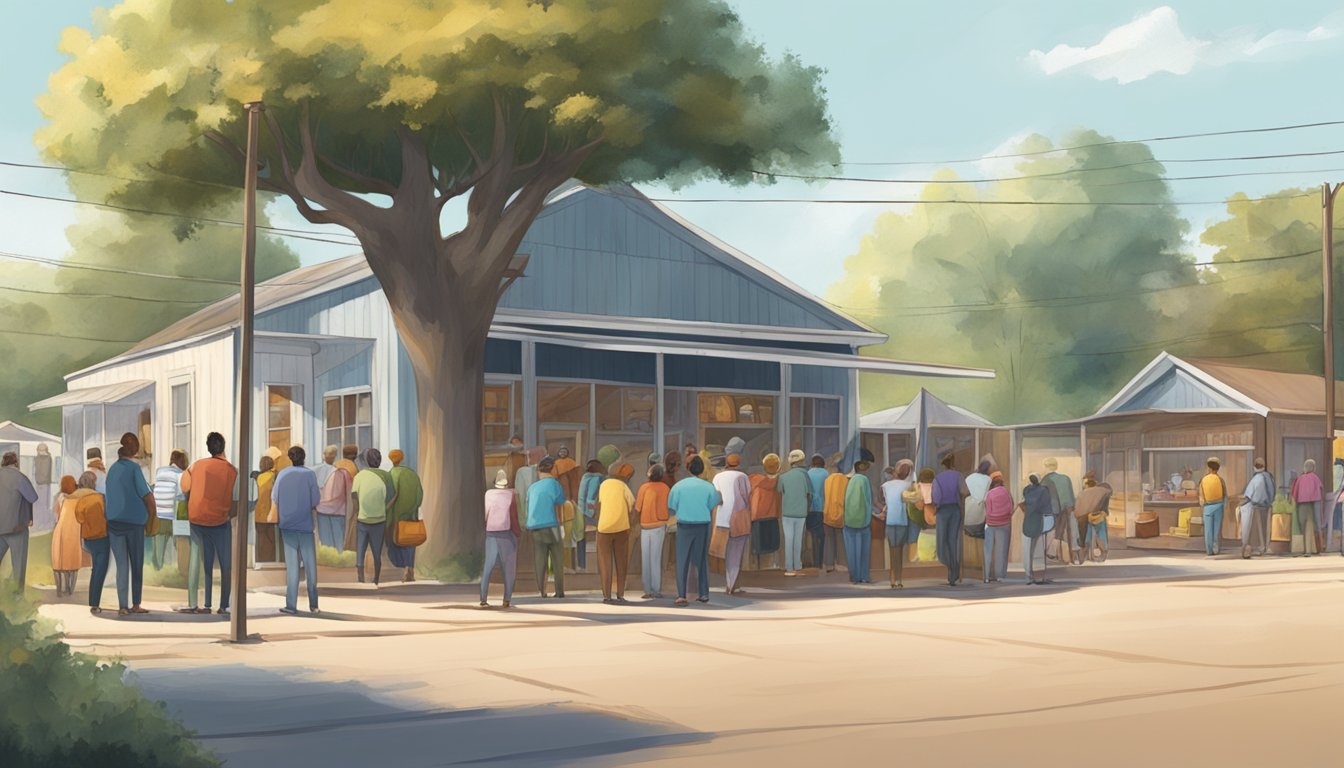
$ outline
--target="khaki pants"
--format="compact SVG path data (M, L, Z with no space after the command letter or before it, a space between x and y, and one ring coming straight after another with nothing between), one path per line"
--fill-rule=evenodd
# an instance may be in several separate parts
M623 600L630 556L629 541L629 530L613 533L597 533L597 552L599 579L604 599L611 599L613 590L612 579L613 569L615 576L615 592L617 598Z

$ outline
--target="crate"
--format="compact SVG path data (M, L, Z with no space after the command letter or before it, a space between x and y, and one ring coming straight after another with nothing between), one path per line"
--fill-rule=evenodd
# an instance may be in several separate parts
M1160 523L1155 517L1150 520L1136 520L1135 525L1135 538L1155 538L1159 536L1161 532Z

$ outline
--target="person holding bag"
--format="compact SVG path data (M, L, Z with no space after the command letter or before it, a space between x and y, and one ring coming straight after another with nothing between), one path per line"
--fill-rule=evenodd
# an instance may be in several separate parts
M389 472L395 495L388 517L386 545L388 556L394 566L404 569L403 582L414 582L416 548L426 540L425 524L420 520L419 509L423 501L423 487L418 475L412 468L402 465L405 455L400 449L389 451L388 459L393 463L393 469Z
M725 459L726 469L714 477L713 484L723 500L716 515L714 537L711 541L711 556L721 551L725 564L725 594L741 593L737 583L751 533L750 498L750 483L746 474L740 471L741 457L739 453L729 453Z

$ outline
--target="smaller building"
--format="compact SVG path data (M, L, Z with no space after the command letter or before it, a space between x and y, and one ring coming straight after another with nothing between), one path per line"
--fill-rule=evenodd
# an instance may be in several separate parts
M11 421L2 421L0 425L0 454L14 452L19 456L19 468L33 483L39 494L39 501L34 510L34 530L38 532L50 529L54 523L54 516L51 508L53 489L58 484L62 474L71 473L61 464L61 439L57 436L21 425Z

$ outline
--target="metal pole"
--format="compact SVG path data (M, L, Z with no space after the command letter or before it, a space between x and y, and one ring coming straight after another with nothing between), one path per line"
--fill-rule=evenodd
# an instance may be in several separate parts
M1322 188L1323 219L1322 224L1323 310L1323 377L1325 385L1325 422L1327 467L1323 469L1327 477L1332 477L1333 451L1335 432L1335 376L1333 338L1334 334L1333 305L1333 208L1335 195L1339 188L1338 184L1332 189L1330 183L1323 183Z
M244 235L240 282L240 318L236 391L238 412L238 428L236 432L236 448L238 460L238 479L232 548L232 597L230 635L232 642L247 641L247 591L248 500L250 495L250 479L249 475L252 408L253 323L254 315L256 224L255 220L256 202L259 117L264 105L260 102L245 103L248 125L245 170L243 228Z

